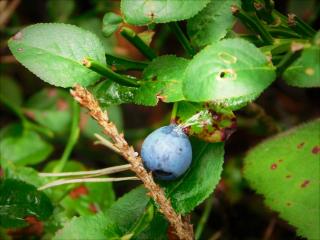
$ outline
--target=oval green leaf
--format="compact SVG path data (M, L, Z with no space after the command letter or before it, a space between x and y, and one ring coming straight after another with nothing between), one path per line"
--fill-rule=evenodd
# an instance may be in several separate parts
M141 0L121 0L121 10L124 16L125 21L130 24L137 25L145 25L153 23L166 23L168 22L184 20L192 17L200 11L207 5L210 0L185 1L183 0L147 0L149 1Z
M194 17L188 20L187 28L188 34L193 45L200 47L216 42L221 39L225 37L228 32L232 27L235 19L231 11L231 5L239 5L240 0L227 0L223 1L219 0L212 0L205 8Z
M5 179L0 186L0 225L6 228L13 227L21 227L29 225L25 219L32 216L37 218L39 220L43 220L47 219L51 215L53 211L53 207L48 197L44 193L37 190L35 186L26 183L18 180L12 179Z
M44 81L56 86L67 87L71 87L75 84L86 86L93 84L101 77L98 74L83 66L81 62L85 57L89 57L103 64L106 64L104 53L105 53L103 45L95 35L87 31L72 25L49 23L42 23L29 26L23 29L10 39L8 43L10 49L16 59L28 69Z
M181 213L189 213L198 205L206 199L214 190L219 181L221 176L224 157L224 143L208 143L197 141L192 142L193 152L193 158L191 166L187 172L180 178L174 181L168 182L163 182L167 195L170 199L175 210Z
M183 84L183 92L186 99L190 101L199 102L203 102L208 101L228 107L236 109L254 99L266 88L272 83L276 76L274 69L268 62L266 57L253 44L241 39L227 39L213 45L208 46L197 54L190 62L185 72L185 78Z
M319 209L320 201L320 196L319 191L320 185L319 180L320 174L320 141L319 137L320 129L320 119L314 121L285 132L258 145L249 152L245 159L244 175L252 187L260 194L264 195L266 204L279 213L281 217L297 228L298 234L310 239L317 239L320 235L320 213Z
M285 70L283 77L287 84L292 86L309 88L312 87L320 87L320 32L318 32L314 40L314 44L309 47L306 47L303 51L301 56L289 67Z

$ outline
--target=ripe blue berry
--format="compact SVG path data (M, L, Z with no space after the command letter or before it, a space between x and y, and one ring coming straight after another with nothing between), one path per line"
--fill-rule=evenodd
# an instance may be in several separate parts
M189 167L191 163L192 159L192 150L190 142L188 136L184 134L182 130L175 125L171 125L162 127L149 134L143 143L141 153L142 158L145 166L148 170L152 171L155 177L162 180L171 180L176 178L182 175Z

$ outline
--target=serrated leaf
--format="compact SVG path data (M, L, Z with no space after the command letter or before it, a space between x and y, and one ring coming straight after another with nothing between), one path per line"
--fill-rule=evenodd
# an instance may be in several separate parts
M110 37L119 27L122 22L122 17L112 12L109 12L105 14L103 18L102 31L104 36L106 37Z
M115 202L106 212L91 216L85 216L74 218L68 223L62 229L58 231L53 239L55 240L84 239L110 239L114 238L119 239L123 235L127 233L131 227L143 212L149 201L149 197L147 197L145 188L139 187L126 194Z
M319 166L320 143L319 135L320 129L320 120L318 119L280 134L260 144L252 149L245 158L244 176L258 193L264 195L266 204L272 209L280 213L280 217L284 219L297 228L298 234L311 239L317 239L320 234L320 213L319 209L320 199L319 189L320 185L319 180L320 167Z
M194 17L188 20L187 28L188 34L193 45L200 47L216 42L224 38L231 29L235 20L235 19L231 11L231 5L240 5L240 0L227 0L223 1L217 0L211 0L211 2L200 12Z
M192 141L193 157L191 166L187 172L180 178L174 181L167 183L165 182L161 184L165 187L166 194L171 200L172 205L177 212L182 213L189 213L198 205L206 199L214 190L220 179L224 157L224 143L208 143L197 141Z
M183 84L183 93L187 101L202 102L208 101L235 109L239 108L248 102L256 98L263 90L269 86L276 77L274 67L269 65L266 57L253 44L241 39L226 39L207 47L198 53L190 62L185 72L185 78Z
M134 102L137 104L152 106L156 105L159 99L165 102L174 102L179 101L184 99L182 92L183 74L188 64L188 60L174 56L167 55L159 57L153 60L143 72L143 77L144 81L135 93Z
M207 5L210 0L185 1L181 0L147 0L149 1L141 0L137 0L133 2L132 0L121 0L121 10L125 20L127 23L135 25L147 25L153 23L166 23L168 22L184 20L192 17L200 11Z
M320 32L318 32L314 40L314 44L309 47L306 47L303 51L301 56L289 67L285 71L283 76L287 84L292 86L299 87L320 87Z
M20 86L9 76L3 75L2 73L0 80L0 99L3 98L7 101L16 106L20 106L22 102L22 92Z
M27 223L24 219L30 216L35 216L39 220L44 220L48 218L52 213L53 207L49 199L43 192L39 192L34 186L18 180L10 179L4 180L0 186L0 225L7 228L10 227L22 227L27 225Z
M10 39L8 43L10 50L18 61L44 81L56 86L67 87L71 87L76 83L86 86L93 84L101 77L98 74L83 66L81 62L85 57L89 57L97 61L102 64L106 63L104 55L104 49L102 44L95 35L87 31L72 25L48 23L42 23L29 26L23 29Z
M1 137L0 148L0 160L1 164L5 166L9 161L17 165L29 165L38 163L46 159L53 151L53 147L48 143L41 138L36 132L29 130L23 130L21 125L17 124L13 124L8 126L4 133Z
M232 111L215 107L208 104L196 103L181 101L178 105L175 122L176 124L180 124L188 135L196 137L204 141L209 142L222 142L227 140L230 136L236 129L236 118Z
M142 85L138 88L123 86L120 85L107 80L93 87L93 93L102 106L107 106L112 104L133 103L141 105L152 106L157 105L159 99L165 102L176 102L184 99L182 91L183 74L188 64L188 60L174 56L168 55L155 58L145 69L143 73L143 78Z

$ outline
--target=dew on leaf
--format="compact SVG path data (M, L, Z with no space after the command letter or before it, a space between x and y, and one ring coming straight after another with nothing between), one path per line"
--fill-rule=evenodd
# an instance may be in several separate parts
M306 187L310 184L310 180L305 180L305 182L304 180L300 186L301 188L305 188Z
M19 52L23 51L23 48L18 48L18 51L21 51Z
M276 163L272 163L274 164L271 164L270 168L271 170L275 170L277 168L277 164Z
M320 145L316 146L314 146L312 150L312 153L315 154L319 154L320 152Z

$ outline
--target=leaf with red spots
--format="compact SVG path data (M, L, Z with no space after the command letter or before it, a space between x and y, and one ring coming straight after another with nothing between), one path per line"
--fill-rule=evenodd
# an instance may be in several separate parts
M266 204L279 213L281 217L297 228L298 234L309 239L316 239L320 234L320 213L319 209L320 201L319 187L320 157L316 150L320 145L320 140L319 136L320 128L320 119L316 120L283 133L260 144L251 150L248 154L245 160L244 176L258 193L264 195Z
M179 124L182 126L187 125L184 128L185 133L191 136L194 136L198 138L207 142L222 142L227 140L230 136L236 129L236 118L232 111L224 109L220 109L216 107L206 104L198 103L194 103L182 101L183 102L179 102L176 117L173 121L177 124Z

